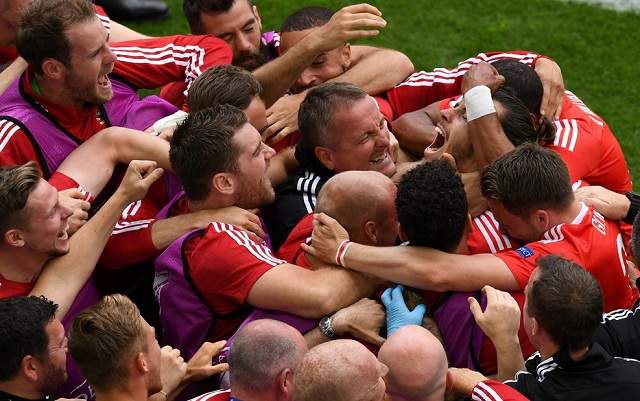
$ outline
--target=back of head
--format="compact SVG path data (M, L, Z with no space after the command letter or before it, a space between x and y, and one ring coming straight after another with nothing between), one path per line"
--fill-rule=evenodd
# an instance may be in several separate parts
M69 352L91 386L100 391L107 391L126 383L129 374L127 364L136 353L146 350L147 344L139 310L128 298L119 294L106 296L96 304L82 312L75 318L69 334Z
M367 97L367 93L355 85L347 83L324 83L310 90L301 104L299 110L298 115L299 129L302 136L301 142L301 146L311 151L317 146L332 147L335 143L335 138L331 135L333 116L339 110L343 111L350 108L353 104Z
M468 206L463 184L455 169L448 162L441 160L437 160L430 163L422 164L405 174L399 186L396 201L396 207L398 215L398 221L412 246L426 246L447 252L453 251L461 241L468 217Z
M48 356L49 339L46 330L46 325L54 319L58 306L44 297L13 297L0 300L0 348L3 354L0 366L0 382L12 380L18 375L24 357L30 355L45 361Z
M187 102L190 112L196 112L215 105L222 104L230 105L242 110L246 109L252 101L254 97L259 96L262 91L262 86L251 73L242 68L231 65L224 65L209 69L202 73L193 83L189 90L187 97Z
M228 105L217 105L194 113L190 113L183 123L179 124L171 140L170 155L170 162L175 172L182 184L187 196L190 200L197 201L206 199L211 189L211 178L216 174L222 172L232 172L238 170L237 161L238 151L234 145L232 139L236 131L248 122L245 115L239 108Z
M555 138L555 126L546 118L542 119L542 123L533 122L537 119L536 114L530 112L524 102L516 96L513 93L509 88L500 88L492 95L494 102L498 102L502 106L498 111L498 117L505 134L514 146L518 146L524 143L531 142L537 143L544 145L552 142Z
M307 353L299 365L294 378L294 401L323 401L327 400L340 401L362 401L381 400L384 395L384 386L379 384L380 376L387 372L380 372L380 364L372 353L361 344L353 340L335 340L314 347Z
M16 227L21 228L26 220L25 211L25 207L30 194L34 191L41 178L40 173L33 161L20 166L4 166L0 167L0 232L3 236L8 229Z
M531 142L520 146L502 156L485 168L481 180L481 191L486 198L500 202L509 212L523 216L527 215L533 211L539 209L563 210L573 202L574 198L567 169L561 158L554 152Z
M71 46L66 35L67 31L75 25L97 18L92 3L87 0L34 0L30 7L26 8L21 20L16 42L17 51L29 64L34 70L36 74L42 74L42 64L45 59L52 58L68 66L71 54Z
M599 284L590 273L575 263L557 256L548 256L537 260L537 279L529 283L527 292L526 313L537 320L540 325L560 348L571 351L578 350L590 345L596 329L599 325L603 311L602 293Z
M427 330L420 326L414 325L407 325L394 332L381 347L378 354L378 359L388 367L389 371L385 379L387 386L387 394L391 400L415 401L428 400L442 400L444 395L448 364L445 351L440 341Z
M310 6L299 9L287 17L282 24L280 32L282 33L289 32L294 32L301 31L325 25L330 20L334 13L331 9L325 7L315 6Z
M346 171L335 175L326 182L318 195L315 212L324 213L336 219L348 232L352 239L360 232L367 221L379 221L388 217L393 211L393 202L396 192L396 188L393 182L382 173L371 171ZM354 213L355 209L359 212Z
M492 63L500 75L505 78L504 88L508 89L525 104L529 112L538 115L543 95L543 85L538 75L533 68L514 59L501 59Z
M230 379L231 388L236 392L256 394L269 390L283 370L288 369L293 372L307 350L304 339L298 331L284 323L274 320L264 319L252 322L243 327L234 340L229 353Z
M248 0L183 0L183 11L188 23L190 27L191 33L198 35L207 34L202 26L200 17L202 12L213 13L228 12L236 1L250 1Z

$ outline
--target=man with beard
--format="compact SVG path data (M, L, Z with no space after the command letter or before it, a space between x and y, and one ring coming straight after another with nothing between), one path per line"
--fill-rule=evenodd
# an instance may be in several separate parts
M206 229L192 231L172 243L156 261L156 277L155 288L158 295L164 322L169 322L183 332L195 323L193 318L181 325L186 310L193 310L193 302L203 306L203 324L195 334L210 339L223 339L231 336L253 307L282 311L309 318L320 318L373 293L376 282L358 274L333 268L310 271L275 258L264 242L255 240L234 226L213 221ZM266 171L274 151L262 142L260 135L247 121L241 110L223 105L191 114L176 131L172 139L170 155L171 164L184 186L184 195L177 197L166 206L167 213L174 215L206 208L217 208L235 205L244 208L256 208L273 201L275 195ZM174 290L185 289L178 300ZM192 309L182 309L191 301Z
M271 236L274 249L278 249L293 228L305 215L314 211L317 196L324 183L336 173L353 170L377 171L389 177L396 173L396 164L389 152L390 136L386 121L374 99L355 85L344 83L326 83L310 90L300 108L299 117L302 138L296 149L296 157L300 163L298 171L290 175L286 182L276 189L276 202L263 208L264 216Z
M0 300L0 346L3 350L3 361L0 367L0 400L6 401L18 399L33 400L45 400L52 399L51 394L66 381L67 375L65 366L67 347L67 342L64 329L60 321L56 317L57 305L43 297L16 297L8 299Z
M361 4L344 7L324 21L326 24L285 53L280 50L280 36L275 32L261 33L262 22L256 6L249 0L185 0L183 4L184 12L193 34L211 34L226 41L231 46L234 56L233 64L252 70L265 89L263 98L269 107L288 90L304 70L312 64L317 57L351 40L375 36L386 24L377 8L367 4ZM409 59L400 52L363 46L354 46L354 52L362 52L363 58L353 65L352 70L340 77L341 81L351 82L364 87L374 82L384 85L383 90L398 83L413 71L413 66ZM291 110L282 105L271 111L277 113ZM284 126L277 126L272 129L277 131ZM296 103L295 113L302 97Z
M27 71L7 89L0 99L0 164L21 164L31 160L37 161L47 179L67 155L81 143L107 126L120 126L143 130L159 119L175 111L175 107L154 96L140 99L132 85L150 88L159 86L162 82L186 78L190 82L207 66L229 62L231 55L227 45L215 38L179 36L155 39L145 49L139 41L122 42L117 51L108 46L109 34L96 16L92 4L85 0L57 0L53 1L36 1L24 12L17 40L18 51L30 65ZM155 45L169 50L170 56L163 55ZM122 80L107 77L112 71L121 76ZM116 53L122 60L116 63ZM69 183L65 182L60 186L68 187ZM191 50L180 51L180 47Z

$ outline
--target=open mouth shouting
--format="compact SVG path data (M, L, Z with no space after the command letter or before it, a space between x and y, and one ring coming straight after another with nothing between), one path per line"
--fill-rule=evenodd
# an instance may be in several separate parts
M435 137L431 144L424 150L424 160L431 161L440 159L442 155L445 151L445 146L447 143L448 137L448 133L444 127L439 123L435 128Z

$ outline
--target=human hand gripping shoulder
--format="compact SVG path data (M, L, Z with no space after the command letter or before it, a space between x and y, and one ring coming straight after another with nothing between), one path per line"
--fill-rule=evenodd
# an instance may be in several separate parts
M333 265L336 264L346 267L345 264L336 263L337 258L340 247L344 242L350 240L347 231L334 219L323 213L314 215L312 238L311 244L301 244L301 248L306 252L322 262ZM342 259L344 260L344 253Z

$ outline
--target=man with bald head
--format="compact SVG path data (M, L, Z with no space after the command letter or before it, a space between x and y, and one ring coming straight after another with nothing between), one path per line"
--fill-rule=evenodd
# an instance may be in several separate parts
M439 340L427 330L420 326L410 324L399 329L390 336L380 349L378 356L379 361L389 367L389 371L385 379L387 387L387 394L391 401L420 401L443 400L446 387L448 365L445 351Z
M356 242L376 246L391 246L395 244L398 234L398 222L395 207L395 203L397 188L390 178L378 172L370 171L347 171L335 175L327 181L318 195L316 208L316 212L322 212L336 219ZM296 226L278 252L278 257L301 266L309 266L304 254L299 245L310 238L312 232L313 214L309 213Z
M304 357L298 366L294 378L294 401L379 401L383 399L385 392L385 384L383 378L389 369L377 360L374 355L361 344L353 340L335 340L312 348Z
M293 374L295 369L308 349L305 340L298 330L284 323L269 319L263 319L250 322L241 329L236 336L230 350L228 358L229 368L230 390L216 391L197 397L201 401L228 401L232 399L246 401L291 401L293 397Z

